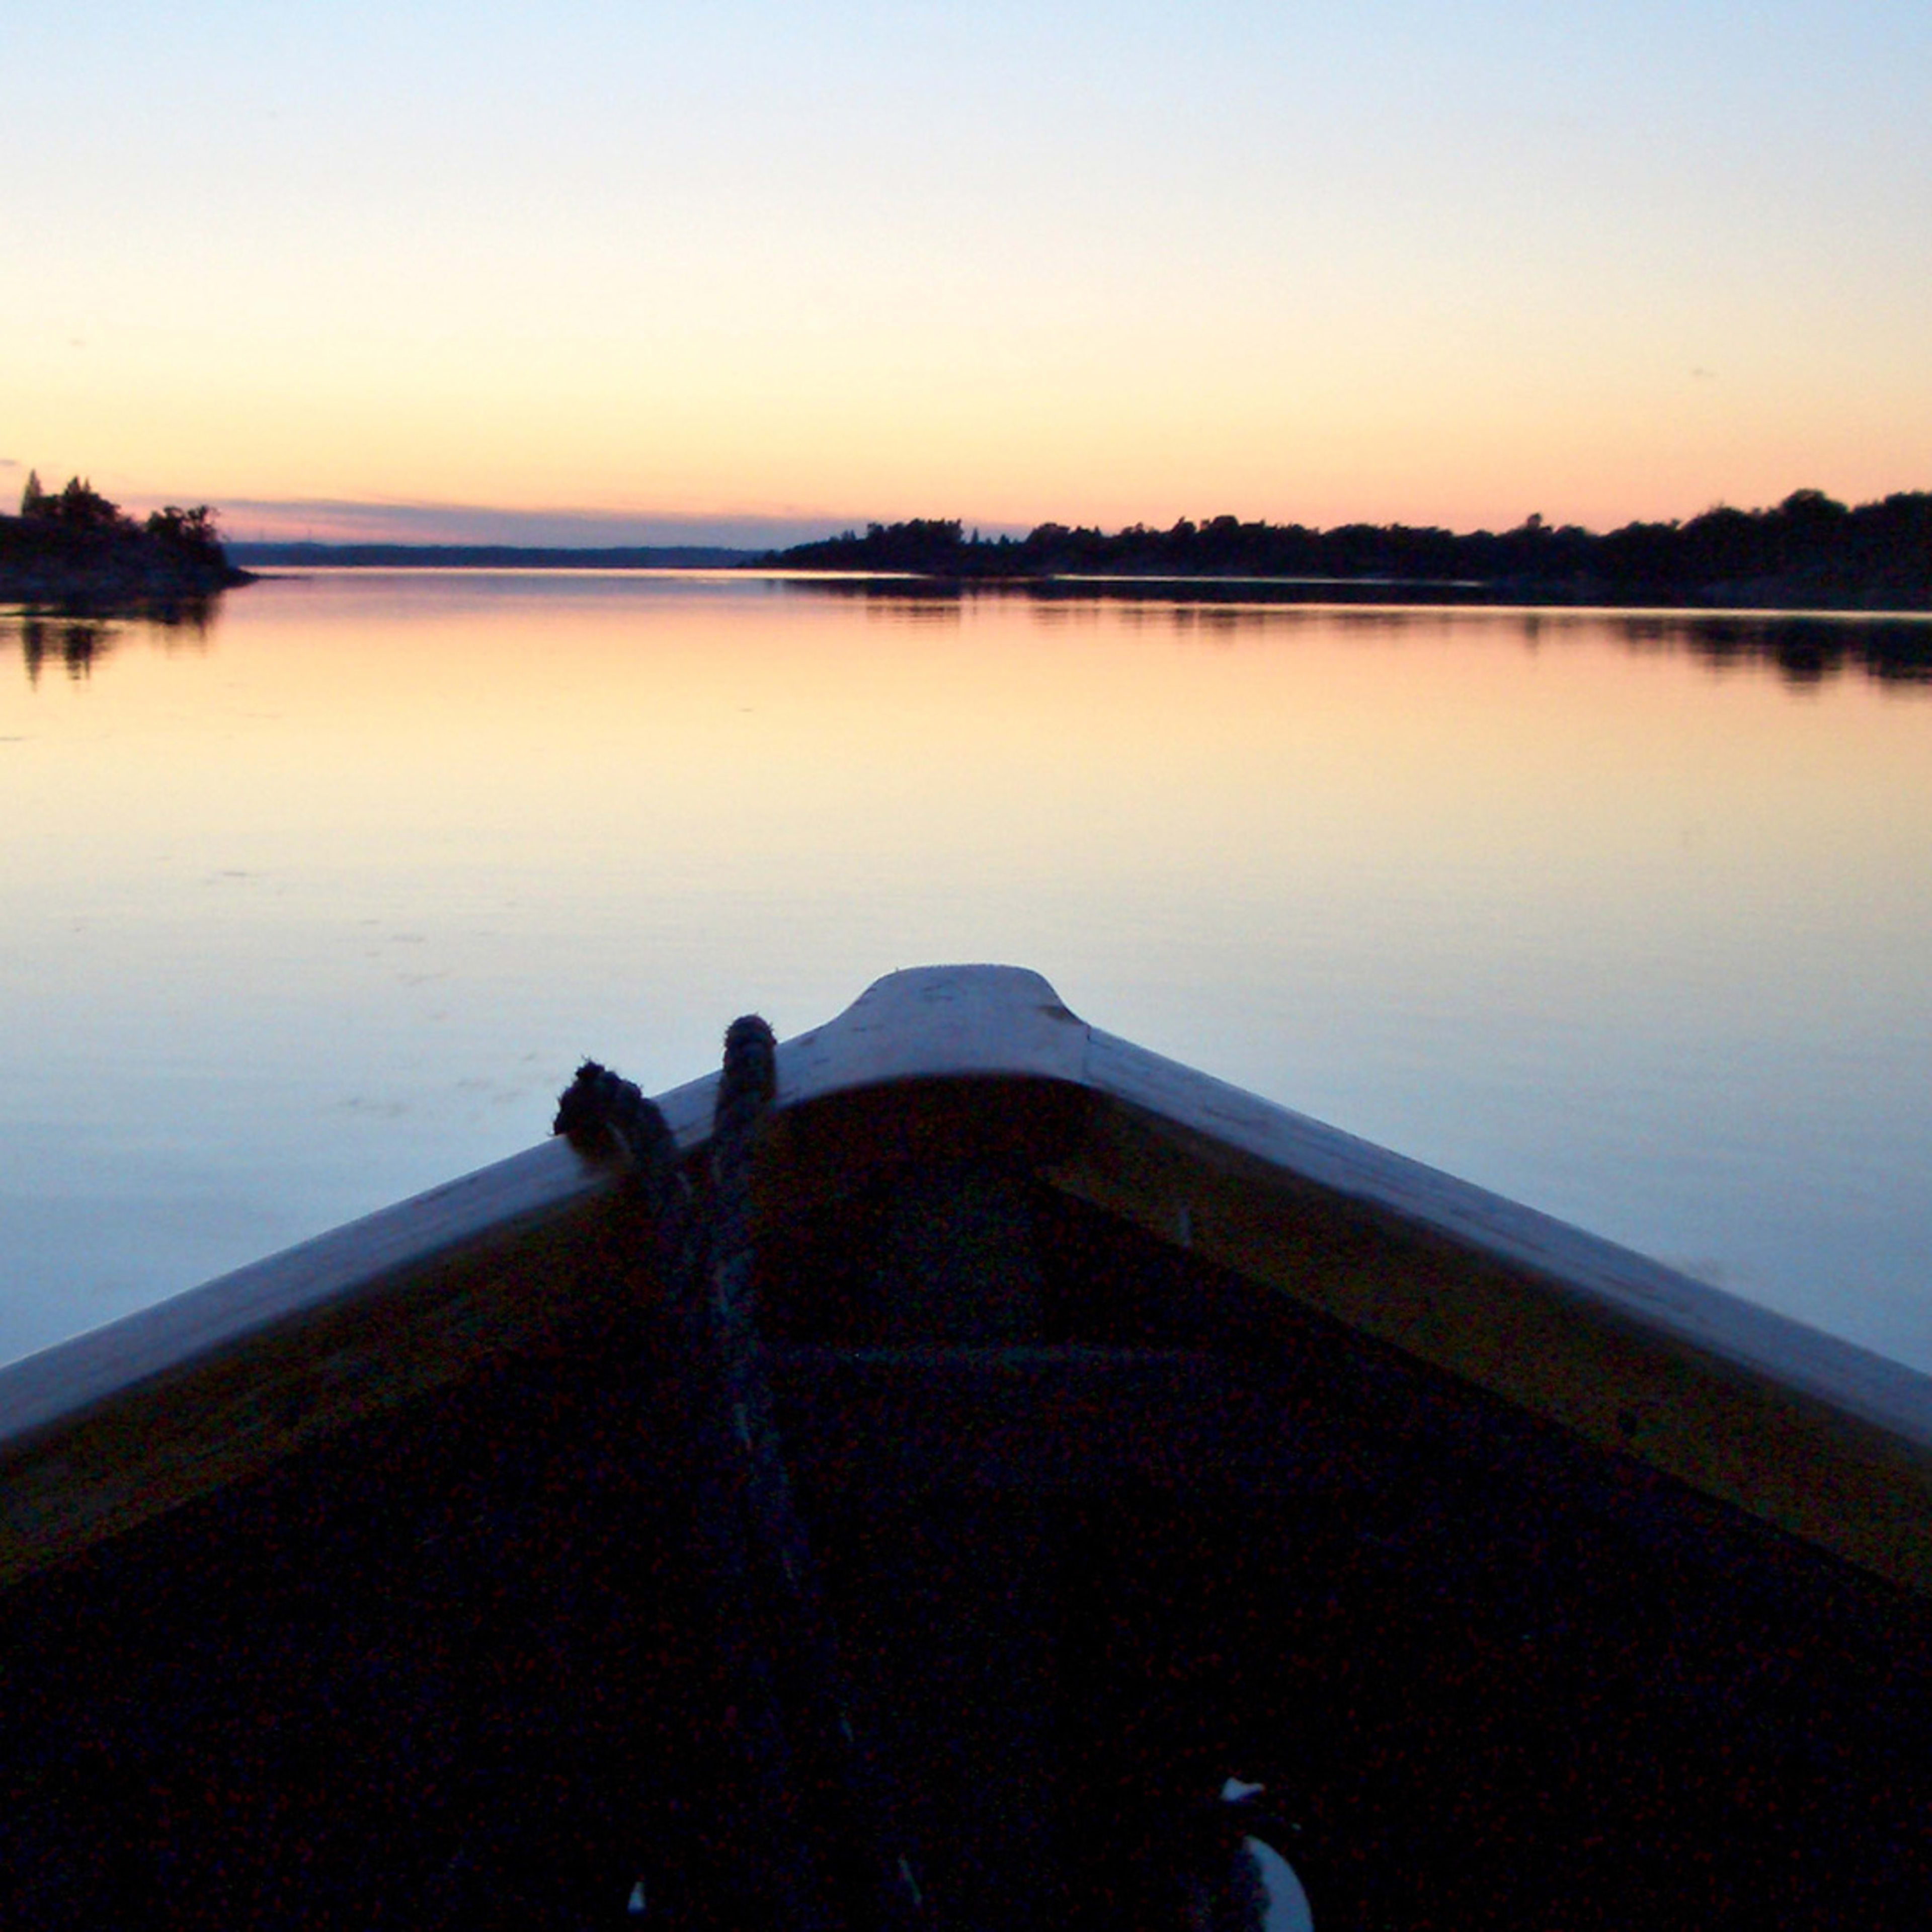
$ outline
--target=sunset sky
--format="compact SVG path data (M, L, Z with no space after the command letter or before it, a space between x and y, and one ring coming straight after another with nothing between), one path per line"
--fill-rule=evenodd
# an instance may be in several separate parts
M613 542L764 541L874 519L953 514L990 527L1201 517L1513 525L1531 512L1598 526L1820 488L1850 500L1932 484L1932 9L1923 0L1586 4L1100 4L753 0L169 5L64 0L8 8L0 29L0 496L78 471L124 503L212 500L230 533Z

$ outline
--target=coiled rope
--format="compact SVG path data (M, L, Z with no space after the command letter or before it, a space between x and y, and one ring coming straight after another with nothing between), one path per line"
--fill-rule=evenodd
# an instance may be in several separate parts
M817 1765L842 1797L844 1875L862 1923L907 1932L926 1922L912 1864L891 1844L878 1778L851 1719L836 1630L788 1476L757 1318L751 1190L758 1129L776 1094L776 1041L769 1024L754 1015L736 1020L728 1030L715 1106L704 1203L695 1199L663 1114L634 1084L588 1060L560 1097L554 1130L580 1142L606 1138L623 1154L656 1226L662 1274L684 1325L699 1451L696 1526L721 1648L736 1692L731 1714L772 1854L766 1880L783 1924L810 1932L826 1924L817 1858L798 1827L800 1760Z

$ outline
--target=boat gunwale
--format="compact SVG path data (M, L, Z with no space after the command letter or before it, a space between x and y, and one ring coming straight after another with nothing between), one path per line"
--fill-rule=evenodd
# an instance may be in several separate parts
M1660 1340L1825 1407L1932 1456L1932 1377L1844 1339L1690 1276L1602 1237L1135 1046L1092 1028L1095 1048L1105 1062L1088 1085L1149 1119L1186 1130L1198 1143L1238 1151L1261 1168L1380 1213L1474 1256L1532 1276L1638 1337ZM1160 1098L1157 1084L1170 1081L1213 1102L1206 1125Z
M1932 1378L1666 1269L1634 1252L1084 1024L1037 974L983 967L915 969L880 980L839 1017L780 1046L778 1132L800 1138L830 1102L875 1120L908 1118L934 1093L995 1113L997 1096L1076 1096L1083 1122L1040 1163L1048 1182L1520 1403L1921 1592L1932 1594ZM643 1267L615 1166L556 1138L0 1370L0 1586L383 1406L554 1340L562 1300L606 1294L611 1272ZM1424 1258L1424 1303L1388 1290L1386 1269L1364 1286L1279 1237L1282 1218L1313 1210L1335 1239L1391 1242ZM674 1088L658 1103L687 1153L705 1142L716 1076ZM171 1464L155 1477L132 1470L115 1507L91 1509L75 1489L101 1478L102 1456ZM1530 1338L1512 1359L1471 1316L1470 1282ZM1175 1198L1172 1164L1192 1162L1216 1178L1202 1208ZM202 1438L176 1457L136 1417ZM398 1336L423 1322L428 1344L398 1349ZM890 1135L860 1166L896 1157ZM530 1270L553 1277L532 1302ZM1844 1520L1879 1508L1882 1523Z

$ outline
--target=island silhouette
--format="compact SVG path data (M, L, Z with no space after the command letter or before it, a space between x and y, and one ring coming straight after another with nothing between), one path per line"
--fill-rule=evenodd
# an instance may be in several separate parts
M44 490L37 472L29 472L18 517L0 517L0 600L71 610L143 604L166 605L205 598L250 578L230 562L218 533L215 512L208 506L165 507L138 524L79 476L56 494Z
M695 546L578 548L548 546L259 542L224 545L210 506L164 508L138 524L79 477L50 494L30 474L18 517L0 517L0 600L76 608L203 597L250 578L237 564L544 568L740 568L919 578L938 586L1010 582L1076 588L1104 579L1134 586L1240 583L1285 597L1744 610L1912 611L1932 610L1932 491L1900 492L1852 507L1813 488L1795 490L1773 507L1744 510L1720 505L1687 520L1635 521L1602 534L1533 515L1506 532L1355 523L1324 529L1220 516L1160 528L1137 523L1113 532L1046 521L1024 535L983 536L958 519L912 518L766 552Z
M918 520L883 526L764 554L761 566L802 570L907 574L954 582L1092 578L1273 580L1286 590L1427 595L1448 601L1490 603L1684 606L1724 608L1917 610L1932 608L1932 492L1899 493L1852 508L1815 489L1799 490L1772 508L1714 508L1687 521L1634 522L1601 536L1577 525L1551 526L1538 514L1506 532L1358 524L1322 530L1218 516L1201 524L1184 519L1164 530L1136 524L1114 532L1047 522L1021 538L968 534L959 520Z

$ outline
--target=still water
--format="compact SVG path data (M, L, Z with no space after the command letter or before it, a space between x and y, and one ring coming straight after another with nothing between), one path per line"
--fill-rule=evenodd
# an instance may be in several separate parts
M589 1052L658 1090L707 1068L728 1018L758 1008L784 1034L820 1022L894 967L974 958L1034 966L1094 1023L1920 1366L1932 1367L1932 704L1922 627L984 593L962 599L737 578L338 572L231 592L205 626L0 620L0 1357L43 1346L539 1139L575 1060Z

